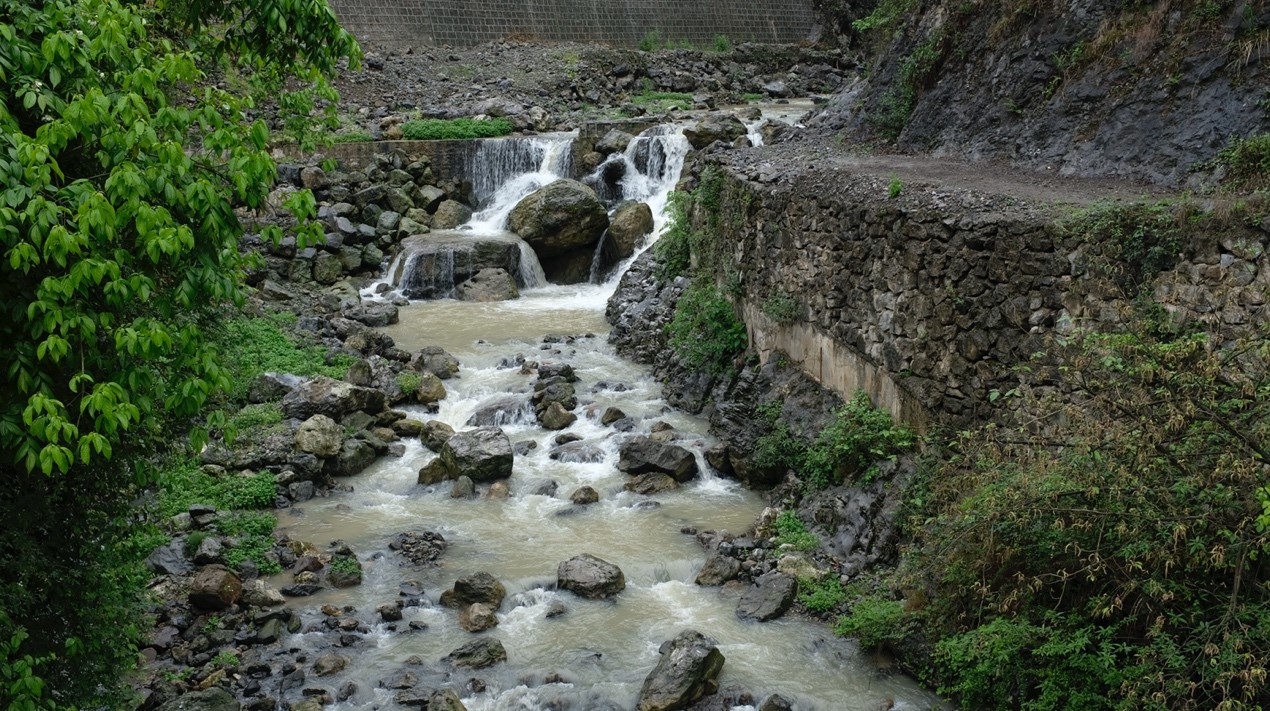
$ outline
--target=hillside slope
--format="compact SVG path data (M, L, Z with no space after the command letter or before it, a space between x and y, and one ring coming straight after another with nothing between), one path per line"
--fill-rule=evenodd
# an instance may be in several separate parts
M1270 2L1243 0L1164 0L1160 2L1127 2L1123 0L1072 0L1068 2L985 0L891 0L853 5L837 0L822 0L821 11L843 45L862 54L868 71L833 98L809 123L820 135L833 134L843 141L977 161L999 161L1064 175L1117 177L1175 187L1199 187L1219 177L1208 164L1229 142L1270 132Z

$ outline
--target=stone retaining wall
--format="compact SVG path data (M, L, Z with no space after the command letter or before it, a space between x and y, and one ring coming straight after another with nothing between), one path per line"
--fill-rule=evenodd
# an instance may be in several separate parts
M668 39L707 46L716 35L726 35L734 41L793 44L808 38L816 24L811 0L702 0L687 3L668 0L456 0L331 0L331 5L342 24L360 40L375 46L395 47L444 45L469 46L506 37L547 41L579 41L607 43L619 46L636 46L645 35L655 30Z
M1074 208L1032 207L1001 199L907 185L899 199L889 199L886 180L827 169L767 175L743 165L725 172L717 207L718 280L732 293L741 293L740 307L753 343L764 361L779 350L801 364L804 371L844 397L859 387L899 418L922 429L935 420L956 423L985 419L1022 380L1016 367L1051 345L1052 338L1081 326L1114 324L1128 309L1128 292L1119 286L1103 248L1057 226ZM1236 332L1267 319L1270 284L1270 218L1257 225L1235 225L1223 234L1198 234L1183 247L1179 262L1153 280L1155 299L1178 320L1204 323L1209 330ZM764 307L781 298L792 299L798 309L796 318L779 324ZM1034 385L1058 385L1042 375L1029 375ZM709 229L699 208L694 218L697 229Z

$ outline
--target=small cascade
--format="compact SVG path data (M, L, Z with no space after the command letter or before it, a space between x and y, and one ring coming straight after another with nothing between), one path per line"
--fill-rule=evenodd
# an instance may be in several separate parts
M527 137L511 137L482 140L471 156L467 171L473 186L473 195L479 206L487 206L490 200L513 178L530 173L547 173L562 177L566 176L572 160L572 148L577 132Z
M609 231L605 230L596 246L591 263L588 281L590 283L600 283L604 265L604 252L606 243L609 239Z
M519 281L522 288L530 289L543 287L548 285L544 270L534 250L522 240L518 242L520 257Z
M506 230L507 216L522 198L543 186L569 175L576 132L524 138L507 138L484 141L473 157L474 165L469 166L475 199L481 208L463 228L479 235L497 234ZM490 160L490 165L481 164L481 160Z

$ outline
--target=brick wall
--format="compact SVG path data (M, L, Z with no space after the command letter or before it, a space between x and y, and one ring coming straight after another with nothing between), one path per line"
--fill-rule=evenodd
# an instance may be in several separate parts
M441 45L468 46L507 37L556 41L595 41L621 46L636 46L647 33L656 30L666 39L704 45L717 35L724 34L733 40L792 44L809 36L815 24L811 0L566 0L331 0L331 5L344 26L362 42L375 46L395 47Z

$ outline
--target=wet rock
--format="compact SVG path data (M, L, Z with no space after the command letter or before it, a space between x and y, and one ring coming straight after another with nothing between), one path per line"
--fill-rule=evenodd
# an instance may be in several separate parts
M652 495L676 489L680 486L673 477L662 473L650 473L638 475L627 481L624 486L624 490L643 495Z
M457 287L458 298L463 301L482 302L492 302L516 299L520 297L514 278L504 269L498 268L485 268Z
M465 475L459 477L455 482L450 493L450 497L458 499L474 498L476 494L475 484L470 477Z
M459 374L460 364L456 358L440 347L430 346L422 349L413 355L409 365L414 370L431 372L443 380L455 377Z
M220 687L213 687L205 690L190 692L171 700L159 707L159 711L240 711L242 707L232 694Z
M627 417L627 415L620 409L616 407L608 407L601 416L600 421L603 426L608 426Z
M198 565L205 565L223 562L223 557L224 547L218 538L214 536L206 536L199 544L193 557L194 563Z
M694 149L699 150L717 141L729 143L747 134L747 130L743 122L731 114L717 113L711 113L693 126L685 129L684 134Z
M194 569L194 565L185 557L183 540L172 540L156 548L146 559L145 566L154 573L172 575L186 575Z
M313 674L320 677L333 675L343 671L347 666L350 660L346 657L339 655L327 654L318 657L314 662L312 669Z
M533 413L530 403L522 396L500 396L479 406L466 422L467 427L498 427L527 422Z
M349 555L339 555L332 558L331 562L327 566L327 580L333 587L340 588L352 587L361 584L363 576L362 564L356 557Z
M497 626L498 620L494 611L489 605L481 603L473 603L459 610L459 625L463 630L474 633L484 631Z
M730 580L736 579L741 570L741 562L734 557L716 554L708 558L695 579L695 583L700 586L719 586Z
M627 132L614 128L607 133L599 140L594 145L595 151L603 155L608 155L614 153L624 153L631 141L635 140L635 136Z
M433 564L444 553L448 544L440 533L426 530L420 531L408 531L397 534L388 544L389 549L399 553L410 562L420 566Z
M508 215L508 228L522 237L541 257L555 256L596 245L609 223L607 211L592 189L574 180L560 179L523 198Z
M426 371L420 374L420 381L413 394L417 402L426 405L432 405L446 398L447 394L445 387L440 378L433 373Z
M695 456L687 450L681 447L656 441L648 437L633 437L623 443L619 451L618 469L628 474L641 474L655 472L668 474L681 483L691 480L698 474L698 468Z
M506 595L506 588L488 572L479 572L458 578L452 588L441 595L440 602L443 606L454 608L462 608L477 602L489 605L493 610L497 610L501 605Z
M653 215L650 207L645 203L628 202L618 207L613 216L606 243L606 261L615 264L632 256L636 248L653 229Z
M265 645L273 644L279 641L286 632L286 627L282 619L272 618L264 621L257 630L253 641L258 644Z
M433 215L432 227L439 230L458 228L470 220L473 212L469 207L455 200L444 200L437 208Z
M793 711L793 703L779 694L772 694L759 705L758 711Z
M491 484L484 497L490 500L504 500L510 497L510 490L506 481L496 481Z
M429 485L441 483L449 478L451 474L449 467L445 463L439 455L431 460L419 470L417 478L418 485Z
M572 492L570 496L570 501L576 505L587 505L598 502L600 497L598 491L592 487L588 486L582 486Z
M315 486L312 481L305 480L305 481L294 482L288 485L288 495L293 502L300 503L311 500L314 496L316 492Z
M454 435L455 431L451 426L446 423L439 420L433 420L424 423L419 434L421 440L424 445L435 452L439 452L441 448L450 437Z
M343 442L344 433L340 425L326 415L316 414L304 421L297 430L295 436L295 445L298 450L316 455L323 458L328 458L334 456L338 453Z
M372 444L360 438L352 438L344 441L336 455L327 461L323 468L324 472L330 476L339 477L352 476L359 473L375 461L378 456L376 449Z
M384 603L377 606L376 611L384 622L392 622L399 621L403 618L402 611L402 604L400 600L392 603Z
M441 448L440 458L446 468L447 478L456 478L460 475L468 475L474 482L481 483L510 477L512 473L513 455L510 440L500 428L484 427L459 432L450 437Z
M554 497L558 490L559 486L557 482L553 480L548 480L536 484L530 488L530 494L539 496Z
M561 430L567 428L576 422L577 415L567 410L559 402L551 402L538 418L543 427L550 430Z
M306 597L314 595L322 589L321 585L314 583L297 583L281 588L281 592L284 596L291 597Z
M221 565L208 565L197 572L191 582L188 598L192 606L208 610L223 610L236 602L243 591L239 577Z
M637 711L673 711L687 708L706 695L715 693L718 689L718 678L725 660L715 641L693 630L686 630L674 638L662 644L659 650L660 660L644 681L636 707Z
M316 414L322 414L337 421L348 414L359 410L371 413L378 413L386 407L386 396L381 390L361 387L322 376L317 376L299 385L284 396L281 404L284 414L288 417L305 420Z
M756 580L756 585L745 591L738 603L736 613L739 619L763 622L778 618L786 613L792 604L797 592L797 579L777 572L764 574Z
M589 554L582 554L559 564L557 571L557 585L559 589L569 590L580 596L593 599L607 598L617 594L625 588L625 579L623 573L616 565Z
M442 660L456 667L476 669L485 668L507 660L507 652L499 640L489 637L481 637L454 650Z
M345 308L342 312L344 317L371 327L385 327L399 322L399 311L398 307L390 303L385 302L367 301L351 307Z
M285 604L285 599L279 590L262 580L257 579L245 584L241 596L241 603L253 607L271 607Z
M598 446L575 441L555 447L551 451L549 455L550 459L568 463L595 463L603 461L605 455L603 450Z

